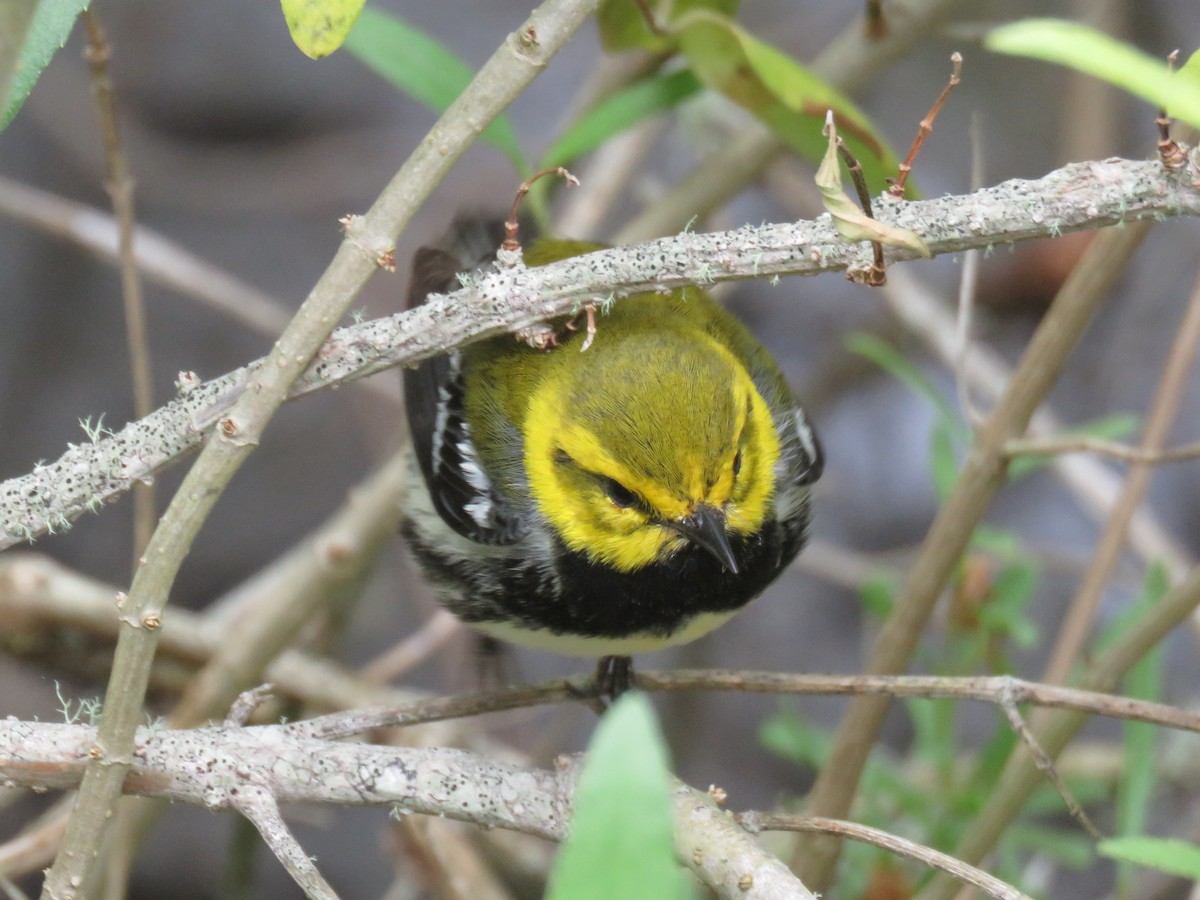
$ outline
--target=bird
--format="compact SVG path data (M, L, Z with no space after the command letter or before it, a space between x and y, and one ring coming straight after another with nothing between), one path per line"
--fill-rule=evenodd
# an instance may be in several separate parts
M403 374L410 442L408 496L401 532L440 603L493 644L497 641L598 660L595 689L614 697L632 683L631 655L690 642L719 626L760 594L798 554L806 542L810 519L810 490L825 466L821 443L770 354L737 319L700 287L688 286L663 295L648 293L625 297L595 319L595 330L559 325L548 348L501 334L423 361ZM461 217L438 245L416 251L406 304L410 309L431 294L451 291L494 262L501 237L501 222ZM525 265L537 266L604 248L598 244L539 237L524 252Z

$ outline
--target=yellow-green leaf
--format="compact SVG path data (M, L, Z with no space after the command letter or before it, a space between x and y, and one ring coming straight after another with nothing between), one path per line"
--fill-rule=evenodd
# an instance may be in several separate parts
M874 241L911 250L926 258L931 256L930 250L921 238L913 231L888 224L867 216L853 200L842 189L841 174L835 136L831 134L827 141L827 149L815 178L826 209L831 215L835 227L841 236L852 241Z
M282 8L289 31L298 48L312 59L319 59L332 53L342 45L362 10L366 0L281 0Z
M779 49L751 35L729 19L706 12L693 12L679 20L680 47L700 81L751 112L798 153L816 163L822 159L825 144L820 129L827 110L833 110L844 139L861 162L867 182L873 191L882 190L884 178L898 173L898 162L865 115L836 90Z
M1180 73L1172 73L1164 62L1088 26L1064 20L1046 18L1021 20L992 30L984 39L984 46L991 51L1038 59L1059 64L1099 78L1167 110L1169 114L1200 128L1200 66L1194 54Z
M79 14L88 6L89 0L58 1L37 3L16 62L15 70L10 73L7 96L0 99L4 103L0 115L0 130L4 129L19 111L40 75L53 56L65 43ZM2 91L4 78L0 78L0 93ZM15 36L6 35L11 41Z
M603 0L597 14L602 46L609 52L638 49L659 53L671 53L676 47L676 38L670 31L669 24L685 13L697 9L707 9L730 17L735 16L740 0L668 0L664 3L657 0L645 0L645 5L651 10L660 26L659 33L652 29L639 5L633 0Z
M1200 879L1200 845L1177 839L1168 839L1145 836L1129 836L1101 841L1098 847L1100 853L1111 858L1127 861L1164 872L1168 874L1193 880Z
M651 76L609 97L584 114L564 132L546 153L538 168L548 168L570 164L579 156L594 149L605 141L657 112L673 107L697 92L701 87L690 71L682 70L671 74Z

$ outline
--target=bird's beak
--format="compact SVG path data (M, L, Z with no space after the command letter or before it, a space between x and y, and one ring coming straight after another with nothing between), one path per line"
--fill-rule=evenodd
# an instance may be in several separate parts
M739 571L725 527L726 521L724 511L702 504L696 506L692 514L686 517L670 522L671 527L685 537L709 552L729 571L735 575Z

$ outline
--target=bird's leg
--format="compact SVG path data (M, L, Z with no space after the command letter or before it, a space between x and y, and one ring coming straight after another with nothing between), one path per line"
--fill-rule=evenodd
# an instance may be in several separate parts
M600 658L593 679L593 689L596 695L601 696L613 701L633 686L633 675L632 660L630 656L605 656Z

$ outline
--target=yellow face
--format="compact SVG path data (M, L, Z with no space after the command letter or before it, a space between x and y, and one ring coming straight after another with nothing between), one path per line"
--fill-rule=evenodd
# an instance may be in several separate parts
M705 374L697 390L695 372L678 377L679 359L628 365L637 373L614 376L603 367L614 362L597 359L599 370L570 385L548 378L531 396L524 430L527 475L538 506L570 548L628 573L680 549L687 541L672 524L689 518L700 506L722 512L728 534L747 535L761 528L774 492L774 469L780 450L770 412L743 366L715 341L702 350L709 358L701 361ZM681 383L692 389L689 396L681 396Z

